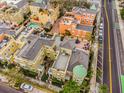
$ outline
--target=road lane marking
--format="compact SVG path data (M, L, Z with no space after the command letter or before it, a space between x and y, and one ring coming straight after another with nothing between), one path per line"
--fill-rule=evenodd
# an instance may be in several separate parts
M107 7L106 9L107 5L107 1L105 0L104 0L104 4L106 17L107 21L108 29L108 41L109 55L109 61L108 59L109 63L109 74L110 86L109 85L110 89L110 93L112 93L112 70L111 57L110 44L110 26L108 16Z

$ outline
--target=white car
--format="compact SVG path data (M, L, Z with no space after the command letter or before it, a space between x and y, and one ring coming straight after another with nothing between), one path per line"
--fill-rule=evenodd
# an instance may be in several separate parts
M99 36L103 36L103 34L101 33L99 33Z
M102 31L103 27L103 23L100 24L100 28Z
M33 89L33 87L32 86L28 84L22 83L20 87L22 89L26 91L32 91Z

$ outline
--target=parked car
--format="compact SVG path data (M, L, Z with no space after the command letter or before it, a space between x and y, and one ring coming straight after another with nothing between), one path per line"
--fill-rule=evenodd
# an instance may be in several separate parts
M103 33L99 33L99 36L103 36Z
M103 41L103 37L99 36L99 43L101 44Z
M34 88L30 85L25 83L22 83L20 87L22 89L25 91L32 91L33 89Z
M99 33L103 33L103 30L99 30Z
M103 22L102 24L101 22L100 27L100 28L98 29L103 30Z

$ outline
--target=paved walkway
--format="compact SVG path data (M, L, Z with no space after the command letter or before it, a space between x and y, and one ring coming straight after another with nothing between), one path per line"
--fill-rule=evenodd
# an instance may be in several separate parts
M96 82L96 77L97 67L97 63L98 49L98 39L95 39L95 43L93 44L92 49L94 52L93 62L92 65L93 71L93 75L90 82L90 92L88 93L96 93L97 91L96 87L97 89ZM97 22L97 26L96 24L97 28L96 31L98 32L99 28L100 21L101 13L100 8L101 10L101 5L99 5L98 13ZM97 33L96 37L97 37L98 33Z
M120 11L119 4L118 0L115 0L116 3L115 3L117 11L119 22L121 34L123 46L124 49L124 22L121 18Z
M30 92L27 93L52 93L54 92L47 91L44 89L39 89L35 88Z
M62 18L59 18L54 24L52 29L51 29L50 33L54 33L58 34L59 32L59 22L60 22Z

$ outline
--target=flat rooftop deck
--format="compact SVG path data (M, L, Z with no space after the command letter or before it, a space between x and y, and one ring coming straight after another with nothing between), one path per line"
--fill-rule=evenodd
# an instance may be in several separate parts
M55 68L59 70L63 70L64 71L65 70L69 60L70 55L66 53L62 52L61 52L58 57L58 58L55 63L53 67L54 68Z

